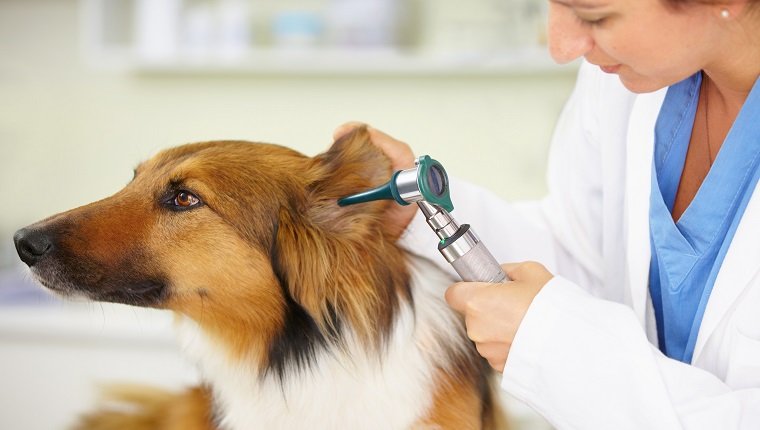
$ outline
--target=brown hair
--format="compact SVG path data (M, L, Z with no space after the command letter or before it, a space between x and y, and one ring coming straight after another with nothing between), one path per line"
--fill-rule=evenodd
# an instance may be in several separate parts
M723 0L661 0L667 4L676 5L683 5L689 3L717 4L730 4L734 2ZM760 3L760 0L747 0L747 3Z
M716 5L719 4L728 5L733 3L737 0L672 0L660 0L668 6L676 8L685 6L689 4L697 3L706 4L712 4ZM749 7L759 7L760 3L760 0L746 0Z

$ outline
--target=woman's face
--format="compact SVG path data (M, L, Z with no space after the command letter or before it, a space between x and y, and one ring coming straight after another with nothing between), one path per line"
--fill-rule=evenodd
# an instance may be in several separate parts
M549 0L549 51L556 62L565 63L581 56L591 63L600 66L605 72L618 74L623 84L630 90L638 93L654 91L680 81L704 68L719 45L718 35L716 31L715 7L697 3L689 3L678 9L668 9L662 0Z

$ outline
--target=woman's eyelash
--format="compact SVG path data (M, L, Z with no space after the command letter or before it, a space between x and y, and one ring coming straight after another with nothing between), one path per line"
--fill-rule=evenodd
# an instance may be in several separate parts
M587 19L580 17L576 15L577 20L583 25L590 26L597 26L601 24L605 21L606 18L604 17L596 19Z

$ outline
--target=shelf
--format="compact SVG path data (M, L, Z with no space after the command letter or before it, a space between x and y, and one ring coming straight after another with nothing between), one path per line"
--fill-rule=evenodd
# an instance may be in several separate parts
M328 49L302 51L280 50L265 50L253 51L236 59L215 59L207 57L177 56L163 60L149 60L136 58L125 63L125 67L134 72L145 74L169 74L192 75L215 74L266 75L318 75L341 76L363 75L404 76L449 76L453 75L494 76L507 74L562 73L575 73L577 65L558 65L553 63L545 48L528 48L486 54L448 55L416 54L390 50L374 51L355 51Z

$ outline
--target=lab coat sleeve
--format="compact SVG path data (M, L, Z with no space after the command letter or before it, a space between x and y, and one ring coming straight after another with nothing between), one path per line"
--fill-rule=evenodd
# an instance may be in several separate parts
M602 196L600 147L589 130L595 130L596 114L588 101L598 90L598 83L583 66L573 94L564 108L554 132L550 152L547 178L549 193L543 200L517 203L508 203L487 190L451 177L451 194L456 210L451 214L461 223L468 223L499 262L539 261L554 273L561 274L592 290L601 286L602 280L601 219ZM442 268L456 275L437 250L437 238L426 223L421 213L417 215L401 239L400 244L415 254L426 256Z
M533 301L516 334L503 374L502 388L533 407L559 429L760 429L760 388L733 390L710 372L668 358L649 342L632 310L626 306L593 297L573 283L561 277L555 277L542 290Z

